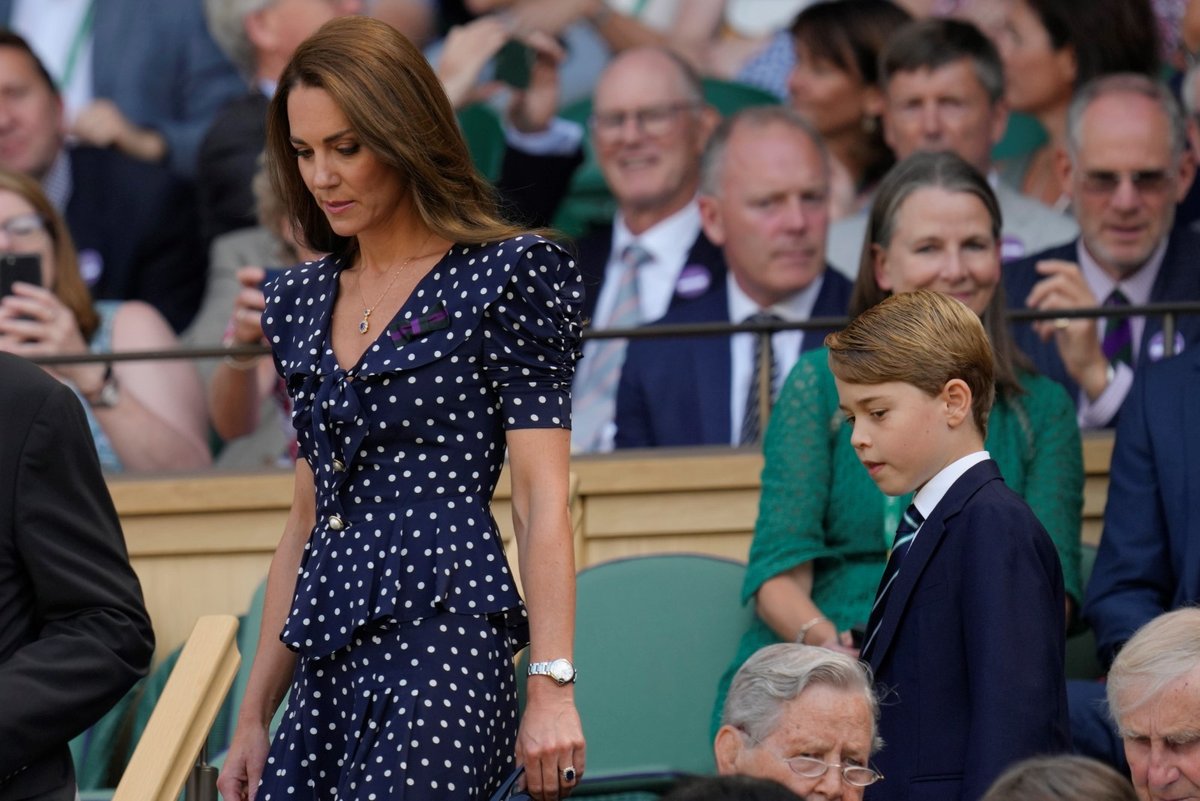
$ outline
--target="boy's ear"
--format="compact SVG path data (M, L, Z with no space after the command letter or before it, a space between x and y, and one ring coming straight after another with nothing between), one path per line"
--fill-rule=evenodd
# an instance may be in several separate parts
M941 397L944 403L947 423L951 428L957 428L965 419L972 419L972 391L964 380L957 378L953 378L946 383L942 390Z

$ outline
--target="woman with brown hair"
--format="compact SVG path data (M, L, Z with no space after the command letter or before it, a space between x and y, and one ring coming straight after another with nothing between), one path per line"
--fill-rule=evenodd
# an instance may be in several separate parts
M880 120L884 105L883 93L878 84L878 58L891 34L911 19L906 11L888 0L822 0L801 11L790 27L797 59L788 79L789 103L818 130L832 156L832 219L855 213L895 160L885 141Z
M219 788L226 799L247 799L262 777L258 801L288 798L301 787L308 798L487 798L517 762L535 799L557 799L568 793L584 770L584 741L573 697L574 564L567 501L571 380L579 343L580 275L562 249L535 235L522 233L497 217L489 186L476 174L441 84L418 50L386 24L359 16L330 21L295 51L268 111L268 171L308 249L330 255L287 271L267 285L262 324L292 402L298 445L293 506L269 573L261 639ZM517 592L489 506L507 451L522 584L528 607ZM518 726L512 654L529 643L527 703ZM266 729L290 682L289 706L273 745Z
M34 180L22 174L0 171L0 253L34 254L40 258L41 286L17 282L12 293L0 300L0 350L27 357L112 353L127 350L169 350L177 346L177 339L161 313L141 301L93 301L80 274L77 253L66 224ZM186 360L92 362L46 365L45 370L73 388L83 401L103 469L110 471L190 470L207 466L212 461L206 440L207 428L203 389L193 365Z

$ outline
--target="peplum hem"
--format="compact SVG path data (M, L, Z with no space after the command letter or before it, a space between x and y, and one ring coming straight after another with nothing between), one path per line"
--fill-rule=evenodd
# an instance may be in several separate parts
M527 644L528 630L525 610L504 554L502 542L486 501L480 495L464 495L415 503L402 512L348 510L343 530L334 530L323 520L314 529L304 554L292 607L280 637L286 646L308 658L322 658L351 645L359 628L383 619L404 622L432 617L441 613L492 616L507 633L514 653Z

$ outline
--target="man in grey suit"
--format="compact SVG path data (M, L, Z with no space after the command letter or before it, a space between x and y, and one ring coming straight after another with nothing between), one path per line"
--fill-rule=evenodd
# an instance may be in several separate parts
M1078 234L1074 221L1000 182L991 171L991 149L1004 133L1009 113L1004 102L1004 70L995 47L977 28L963 21L942 18L921 20L904 26L890 40L881 57L881 86L885 94L884 135L899 161L918 151L953 151L989 177L1003 213L1002 258L1009 261L1073 239ZM852 279L857 275L869 211L835 221L830 227L827 258L834 267Z

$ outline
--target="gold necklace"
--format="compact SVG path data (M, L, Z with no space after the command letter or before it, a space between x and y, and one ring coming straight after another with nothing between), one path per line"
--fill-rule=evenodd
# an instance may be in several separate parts
M370 329L369 316L388 294L398 278L413 260L430 255L429 253L419 255L415 254L405 260L395 272L382 293L373 305L367 305L362 289L362 275L359 276L358 289L364 308L362 319L358 325L358 330L361 336L367 334Z

